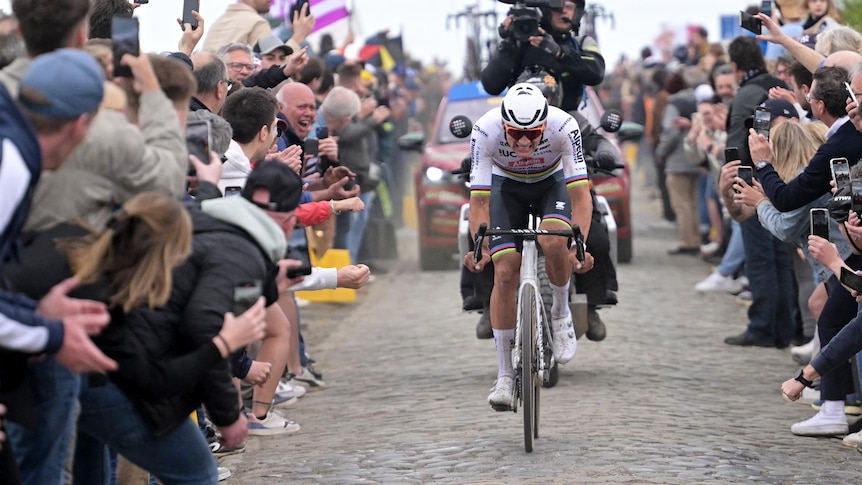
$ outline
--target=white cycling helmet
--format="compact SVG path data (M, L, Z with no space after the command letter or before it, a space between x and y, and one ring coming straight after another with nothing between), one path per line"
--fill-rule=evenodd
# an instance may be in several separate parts
M546 98L539 88L529 83L518 83L510 88L502 101L501 108L503 122L510 127L518 129L531 129L541 126L546 120L548 113L548 104Z

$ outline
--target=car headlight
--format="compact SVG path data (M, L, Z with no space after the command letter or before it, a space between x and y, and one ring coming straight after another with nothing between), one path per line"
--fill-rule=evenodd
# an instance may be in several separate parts
M435 183L441 182L446 174L442 169L435 167L428 167L425 172L425 176L430 182Z

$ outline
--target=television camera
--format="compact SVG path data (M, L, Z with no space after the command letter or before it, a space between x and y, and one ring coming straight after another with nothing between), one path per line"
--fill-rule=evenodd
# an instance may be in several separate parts
M564 0L497 0L502 3L513 5L510 9L507 14L513 16L513 21L509 28L505 29L501 26L499 31L500 37L505 39L511 34L516 42L525 42L532 36L539 36L539 26L542 19L542 13L538 7L545 7L555 9L563 8Z

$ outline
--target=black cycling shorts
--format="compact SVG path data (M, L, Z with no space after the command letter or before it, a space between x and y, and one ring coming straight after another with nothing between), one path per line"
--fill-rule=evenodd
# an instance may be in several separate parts
M545 220L556 219L571 227L571 201L568 194L563 171L559 171L542 181L528 184L497 175L492 175L492 184L489 203L491 228L502 230L527 228L530 214L537 214ZM489 244L492 258L514 251L520 252L521 242L511 235L490 237Z

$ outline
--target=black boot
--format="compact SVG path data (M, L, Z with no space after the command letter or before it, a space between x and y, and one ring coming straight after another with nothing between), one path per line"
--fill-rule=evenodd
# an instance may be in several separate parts
M592 306L588 308L588 328L586 332L587 338L592 341L603 341L606 337L606 329L605 325L599 316L596 308Z
M478 339L490 339L494 337L493 332L491 325L490 318L490 313L489 304L485 304L483 308L482 314L478 323L476 327L476 335Z

